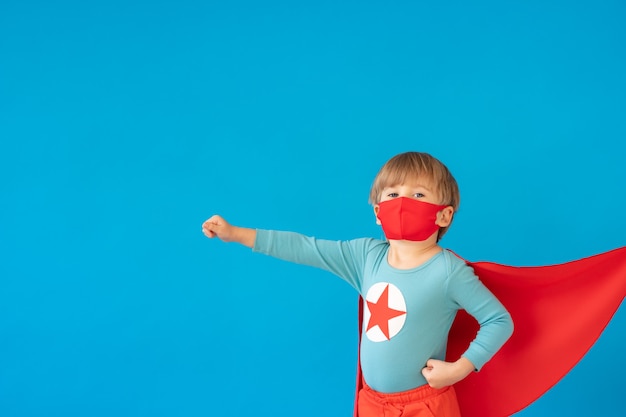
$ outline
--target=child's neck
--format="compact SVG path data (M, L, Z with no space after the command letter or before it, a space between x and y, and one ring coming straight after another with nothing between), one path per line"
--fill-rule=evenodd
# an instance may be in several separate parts
M415 268L423 264L442 250L435 240L428 239L428 241L418 242L403 240L393 240L389 241L390 245L387 260L389 265L397 269L410 269Z

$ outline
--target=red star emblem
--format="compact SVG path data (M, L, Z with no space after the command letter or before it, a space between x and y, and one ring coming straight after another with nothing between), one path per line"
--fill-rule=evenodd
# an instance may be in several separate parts
M390 308L388 304L389 294L389 285L387 285L378 299L375 303L367 301L367 305L371 315L366 330L366 332L377 325L388 340L389 340L389 320L396 317L406 314L406 312Z

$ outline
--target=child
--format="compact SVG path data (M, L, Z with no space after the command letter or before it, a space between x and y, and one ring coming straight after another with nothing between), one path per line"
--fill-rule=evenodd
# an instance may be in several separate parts
M387 240L361 239L339 242L317 239L290 232L257 230L232 226L219 216L213 216L203 224L203 231L207 237L241 243L255 251L293 262L319 267L338 275L358 291L364 300L364 316L360 349L360 360L363 378L363 387L358 394L357 407L359 417L397 415L408 416L461 416L452 385L484 365L500 348L511 335L513 328L511 317L504 307L480 281L466 263L437 244L451 224L459 203L459 193L455 179L441 162L426 153L408 152L393 157L384 165L375 178L370 194L377 223L381 224ZM460 357L453 362L445 362L448 332L459 309L465 309L481 326L474 340Z

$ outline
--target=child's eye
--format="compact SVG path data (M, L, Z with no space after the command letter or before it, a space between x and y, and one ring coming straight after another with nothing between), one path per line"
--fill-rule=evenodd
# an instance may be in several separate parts
M395 198L399 196L399 194L394 192L390 193L387 196L391 198Z
M424 196L424 194L420 193L415 193L413 196L416 198L423 198Z

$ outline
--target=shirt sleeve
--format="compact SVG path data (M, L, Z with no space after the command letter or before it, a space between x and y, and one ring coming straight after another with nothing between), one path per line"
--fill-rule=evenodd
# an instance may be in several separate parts
M316 267L328 271L342 278L358 291L360 292L364 266L368 252L374 243L374 239L358 239L347 241L338 241L318 239L293 232L275 231L258 229L253 247L253 251L291 262Z
M507 310L500 302L484 285L474 273L472 268L463 263L453 264L448 284L449 299L456 308L465 310L476 319L480 326L478 333L463 355L479 370L489 361L513 333L513 321Z

